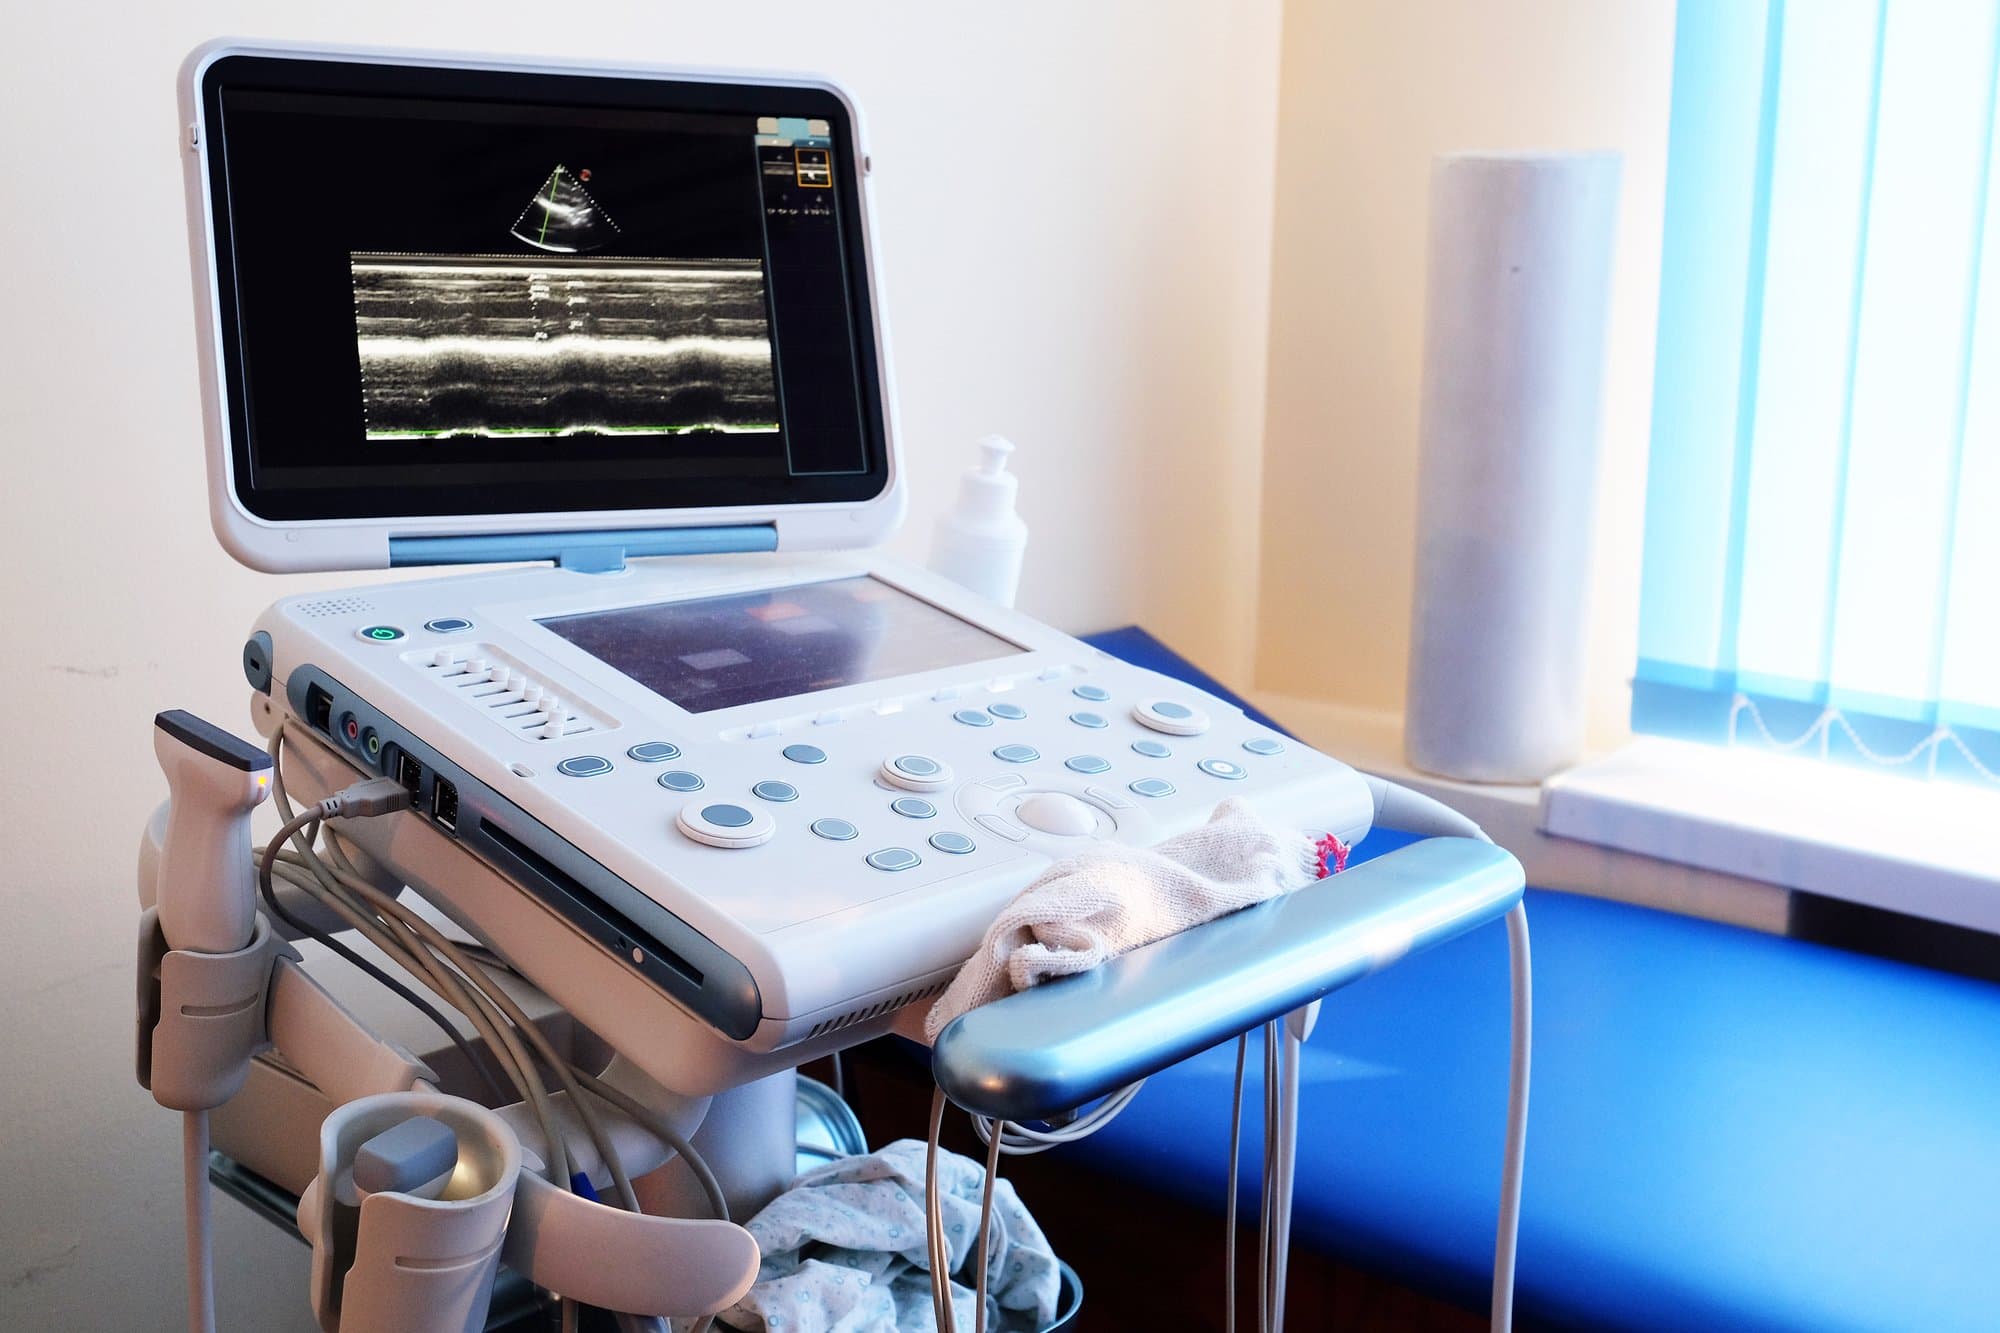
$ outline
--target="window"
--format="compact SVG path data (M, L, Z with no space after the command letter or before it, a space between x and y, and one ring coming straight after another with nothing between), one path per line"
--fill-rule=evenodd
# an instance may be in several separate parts
M1995 209L1995 91L2000 69L2000 5L1926 0L1682 0L1677 29L1638 666L1633 705L1634 730L1805 753L2000 786L2000 209Z

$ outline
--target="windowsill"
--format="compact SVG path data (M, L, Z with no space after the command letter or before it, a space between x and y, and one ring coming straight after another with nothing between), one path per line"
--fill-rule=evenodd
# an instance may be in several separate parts
M1777 933L1787 930L1789 888L1754 872L1690 863L1618 841L1557 835L1545 825L1543 786L1454 782L1411 769L1403 756L1401 717L1300 697L1253 691L1256 704L1313 745L1363 771L1407 785L1463 811L1523 862L1529 882L1539 887L1617 900Z
M1983 931L2000 929L2000 795L1947 782L1927 783L1743 748L1725 749L1648 737L1551 779L1542 787L1541 826L1549 834Z

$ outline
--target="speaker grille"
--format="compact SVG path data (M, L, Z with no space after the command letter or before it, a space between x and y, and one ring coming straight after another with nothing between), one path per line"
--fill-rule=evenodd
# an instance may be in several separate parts
M356 597L334 597L320 599L296 604L293 608L294 613L305 618L319 618L368 612L373 610L372 604L364 599Z

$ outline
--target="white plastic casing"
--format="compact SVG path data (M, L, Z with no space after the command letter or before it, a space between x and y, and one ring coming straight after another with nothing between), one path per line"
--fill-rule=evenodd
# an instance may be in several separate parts
M184 62L178 86L182 151L208 465L211 522L219 542L244 565L271 572L389 568L391 538L771 524L781 550L848 549L876 545L900 525L906 505L899 460L896 401L872 247L870 164L860 110L840 86L819 76L633 66L611 68L553 61L515 61L451 53L320 47L223 39L198 47ZM215 269L210 152L201 89L205 73L216 60L238 55L617 78L671 79L824 90L842 100L854 138L845 148L844 164L854 175L861 216L853 221L861 237L876 353L887 471L883 490L868 500L819 504L274 521L251 514L237 495L227 383L222 358L222 307Z
M1054 860L1086 850L1092 841L1027 828L1013 813L1036 792L1061 792L1097 812L1099 836L1144 846L1203 823L1223 797L1240 797L1279 823L1356 838L1368 829L1374 805L1363 780L1346 766L1293 742L1272 756L1243 748L1279 738L1223 699L1122 662L936 576L868 553L806 557L699 557L636 563L619 575L589 575L547 568L475 574L286 599L257 623L271 637L275 677L260 726L291 713L305 679L330 678L540 826L513 835L559 839L679 919L743 969L756 986L754 1023L733 1040L649 980L643 969L467 855L470 804L447 834L421 815L359 821L344 833L494 945L560 1004L669 1088L709 1092L877 1032L892 1010L941 990L1002 905ZM690 714L597 660L536 621L557 615L758 590L869 573L1023 648L1014 655L797 697ZM560 740L503 720L511 686L475 684L436 661L443 656L503 660L560 695L573 722ZM755 847L717 848L686 836L678 815L691 798L733 803L773 820L776 832ZM301 746L285 777L299 798L370 771L361 748ZM911 818L891 805L912 793L883 779L883 762L909 753L932 757L953 776L948 788L922 794L935 813ZM1212 719L1201 737L1162 737L1130 716L1136 701L1177 698ZM917 853L918 865L881 870L866 858L889 847ZM665 790L656 779L670 769L700 776L699 793ZM648 741L679 747L671 762L647 763L627 754ZM588 754L609 761L609 771L568 777L559 765ZM762 801L751 789L773 779L797 789L796 800ZM812 831L817 819L849 821L859 835L842 841ZM928 841L941 832L970 837L976 849L953 853ZM367 625L395 625L406 637L371 643L356 632ZM799 743L825 751L824 762L800 763L782 752ZM1228 759L1240 775L1220 778L1197 767L1201 759ZM1148 798L1129 785L1165 777L1173 794ZM1134 741L1172 742L1165 759L1131 749ZM1104 771L1080 771L1065 762L1084 755L1109 761ZM1021 744L1039 756L1017 764L994 752ZM470 627L433 635L426 621L470 620ZM986 715L989 726L958 722L960 710Z

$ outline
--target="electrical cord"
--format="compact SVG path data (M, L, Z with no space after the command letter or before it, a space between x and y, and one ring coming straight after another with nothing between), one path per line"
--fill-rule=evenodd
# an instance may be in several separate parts
M281 725L269 744L274 763L274 802L286 824L256 859L261 896L282 920L325 944L437 1021L487 1081L499 1102L507 1100L496 1079L452 1025L420 997L353 952L283 909L276 897L274 878L280 876L328 909L472 1024L500 1073L513 1086L543 1134L550 1179L562 1188L573 1188L571 1159L562 1124L550 1108L544 1070L568 1096L581 1128L610 1177L621 1204L633 1213L641 1210L632 1184L585 1089L632 1118L678 1153L688 1165L719 1219L728 1220L728 1206L712 1170L682 1133L635 1098L561 1058L538 1027L473 955L487 951L448 938L426 918L367 880L328 824L335 819L376 815L410 807L411 794L391 778L363 781L295 814L285 786L281 761L287 728ZM578 1315L576 1301L562 1297L562 1325L574 1329ZM702 1333L712 1325L712 1315L694 1323L692 1333ZM657 1318L639 1320L639 1328L662 1328ZM324 849L314 846L324 832Z
M1524 1173L1532 1039L1532 977L1530 937L1525 904L1518 901L1507 913L1510 984L1510 1068L1501 1189L1497 1221L1490 1317L1492 1333L1511 1333L1519 1222ZM1491 837L1472 820L1442 802L1387 780L1369 777L1377 821L1402 830L1433 836L1459 836L1492 843Z

